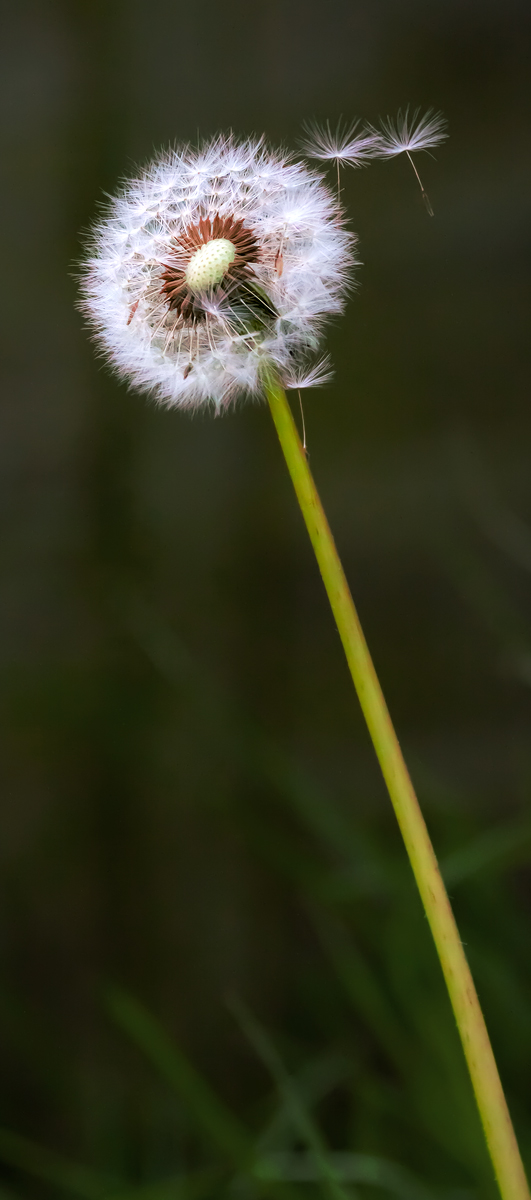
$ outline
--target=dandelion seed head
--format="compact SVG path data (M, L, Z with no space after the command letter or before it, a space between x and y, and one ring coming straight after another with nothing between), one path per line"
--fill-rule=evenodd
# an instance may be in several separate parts
M241 395L261 395L264 366L274 366L282 379L317 349L324 320L342 309L353 263L355 238L346 230L338 203L319 175L283 153L269 150L262 139L239 141L232 136L219 136L195 149L187 146L163 153L137 178L126 182L94 229L83 270L83 305L104 353L122 376L163 403L186 408L210 405L221 410Z

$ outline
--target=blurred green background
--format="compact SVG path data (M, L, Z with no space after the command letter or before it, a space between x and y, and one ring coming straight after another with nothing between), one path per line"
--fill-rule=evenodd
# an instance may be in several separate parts
M529 7L520 0L273 0L268 4L129 0L23 0L5 9L1 54L3 407L2 440L0 943L0 1197L237 1197L400 1196L405 1200L482 1200L496 1195L440 971L267 410L251 404L221 419L161 411L113 380L97 358L75 307L81 238L106 193L163 145L229 128L295 147L303 120L393 114L406 103L444 110L452 136L435 157L417 160L436 215L431 221L405 159L344 173L344 195L360 238L359 289L328 336L336 382L304 399L309 456L443 867L480 994L524 1154L531 1162L531 739L531 414L528 397L526 255L529 245Z

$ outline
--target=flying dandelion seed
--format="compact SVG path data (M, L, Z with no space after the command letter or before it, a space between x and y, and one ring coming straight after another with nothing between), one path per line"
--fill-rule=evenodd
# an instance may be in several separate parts
M410 117L408 108L404 112L399 111L396 121L388 117L382 120L379 130L371 125L366 127L375 140L377 156L383 158L394 157L403 153L407 155L420 187L423 200L430 216L434 215L430 201L422 183L419 173L412 158L413 152L428 151L439 144L448 137L446 130L447 123L441 113L433 113L432 109L420 117L420 109L416 109Z
M273 367L286 386L303 387L302 378L313 378L312 387L325 380L322 363L308 373L307 355L317 350L324 319L341 311L354 260L355 237L346 230L339 205L319 176L287 155L270 151L261 140L237 141L233 136L220 136L194 150L187 147L162 154L138 178L126 183L93 233L83 273L83 304L104 353L122 376L168 406L191 408L212 405L219 412L241 395L262 395L264 369Z
M308 457L305 420L301 394L302 390L323 386L333 378L333 372L329 356L325 356L318 361L306 367L302 366L287 373L284 381L284 387L288 390L296 390L300 407L302 431L302 446L305 456Z
M355 167L363 167L372 158L378 156L379 138L377 134L364 130L359 134L355 134L361 122L358 118L348 125L340 120L333 131L329 121L324 124L308 122L303 125L306 136L300 143L302 150L309 158L336 163L338 202L340 198L340 165L349 165Z
M333 371L329 356L325 356L310 366L301 365L298 369L292 368L286 372L283 382L286 389L303 390L322 386L331 381L333 377Z

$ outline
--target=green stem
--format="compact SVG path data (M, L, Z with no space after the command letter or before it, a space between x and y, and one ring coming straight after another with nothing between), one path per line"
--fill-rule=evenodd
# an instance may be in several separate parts
M528 1185L480 1004L430 838L387 708L328 523L283 389L271 378L267 378L266 393L275 425L341 638L352 677L404 840L438 953L463 1046L489 1150L503 1200L530 1200Z

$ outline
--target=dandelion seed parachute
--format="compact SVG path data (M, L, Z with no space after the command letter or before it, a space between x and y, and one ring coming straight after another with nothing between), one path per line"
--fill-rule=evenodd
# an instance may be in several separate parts
M420 117L420 109L416 109L410 117L409 109L399 112L395 122L389 117L382 120L380 130L373 126L366 127L374 137L376 157L393 157L402 153L409 154L428 150L438 145L447 138L447 122L441 113L435 113L431 109Z
M379 129L369 123L365 130L373 139L374 146L373 157L388 158L405 153L416 176L427 212L432 218L434 214L429 197L425 189L412 156L416 152L427 151L439 144L448 137L446 129L447 123L442 114L429 110L421 116L418 107L410 117L409 108L400 111L395 121L388 117L381 120Z
M166 405L190 408L212 405L220 411L241 395L261 395L264 368L273 367L286 386L304 386L289 381L308 377L308 353L316 351L325 318L341 311L354 259L354 237L345 229L341 209L321 177L286 155L268 150L263 142L221 136L193 150L188 147L167 152L152 163L139 178L127 182L93 232L83 272L83 305L103 352L122 376ZM316 383L325 379L320 366L313 376Z
M349 125L338 122L334 132L329 124L309 123L304 124L306 136L300 143L302 149L310 158L358 167L363 165L372 158L378 156L381 136L375 131L363 129L357 135L356 131L361 122L357 119Z
M287 390L293 389L300 390L322 386L331 381L333 377L333 370L329 356L325 356L312 364L307 365L302 364L298 367L286 371L283 381L284 385Z

